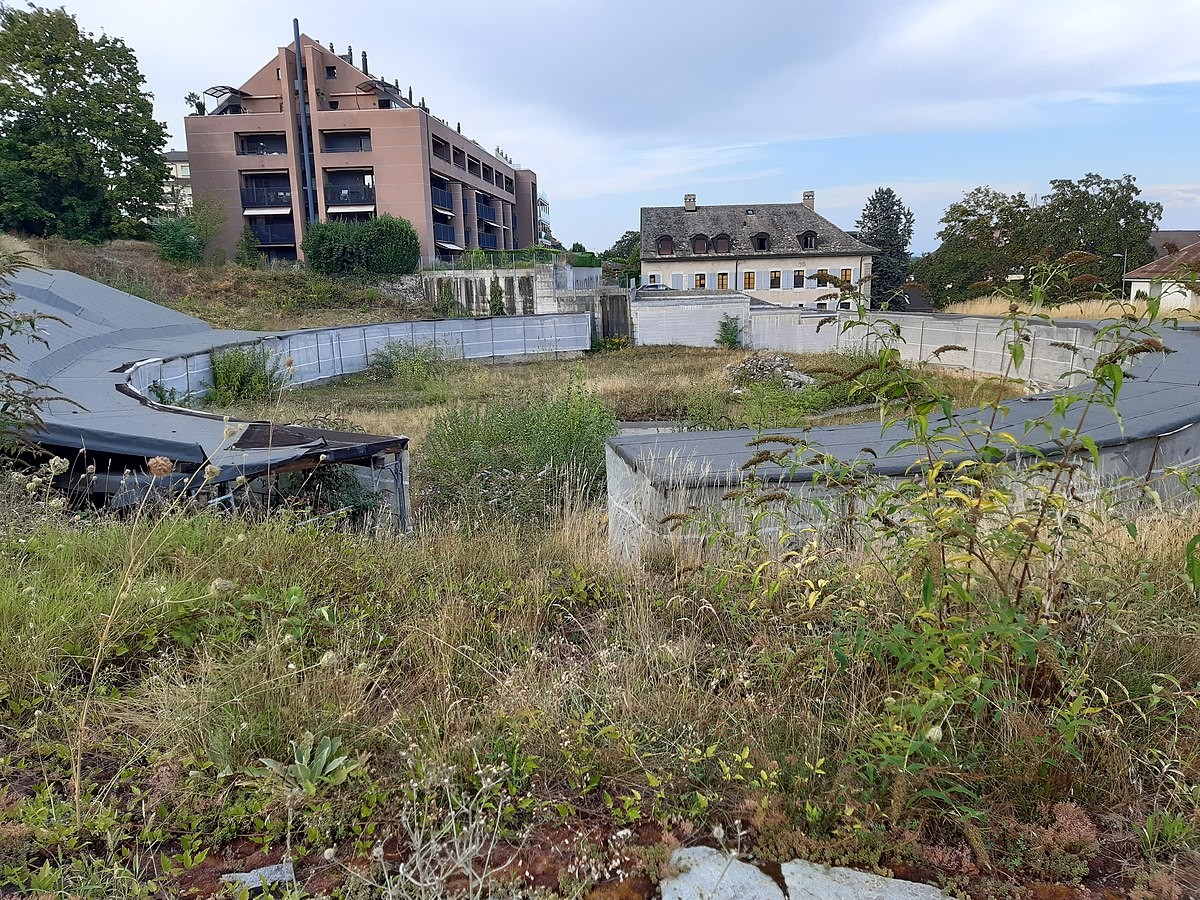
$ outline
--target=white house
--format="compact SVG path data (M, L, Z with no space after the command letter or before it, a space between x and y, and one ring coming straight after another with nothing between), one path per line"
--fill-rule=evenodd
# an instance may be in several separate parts
M1129 298L1136 298L1139 294L1149 297L1161 297L1163 312L1181 308L1200 313L1200 242L1196 242L1127 273L1124 278L1129 287Z
M661 284L674 290L738 290L756 299L783 306L800 307L836 306L829 296L836 292L825 279L826 274L856 285L869 298L873 254L880 252L838 228L815 212L815 194L805 191L803 203L697 206L694 194L685 195L683 207L645 207L641 209L641 271L643 284Z

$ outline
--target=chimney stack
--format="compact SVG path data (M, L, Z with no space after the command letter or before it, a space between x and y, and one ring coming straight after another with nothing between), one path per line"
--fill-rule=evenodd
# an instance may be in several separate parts
M696 212L696 194L684 194L684 209L688 212Z
M815 211L815 191L804 191L802 197L802 204L811 210Z
M368 56L365 50L361 52L362 65L361 68L362 72L369 75L368 64Z

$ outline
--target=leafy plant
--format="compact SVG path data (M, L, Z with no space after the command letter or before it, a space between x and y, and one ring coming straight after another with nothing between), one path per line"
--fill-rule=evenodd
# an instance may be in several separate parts
M445 376L453 362L439 345L431 342L415 344L390 342L372 353L366 372L367 377L377 380L388 381L405 391L422 391Z
M329 276L351 276L371 278L388 278L415 272L420 261L419 239L410 221L384 214L361 224L330 221L313 223L309 227L302 245L311 270Z
M305 732L300 739L290 742L293 754L292 762L286 763L267 758L259 759L265 768L257 773L274 776L288 789L299 789L307 798L315 797L319 788L341 785L360 765L347 754L337 755L341 745L340 737L322 736L318 741L311 732Z
M740 317L728 314L724 314L719 321L715 342L717 346L727 350L740 349L743 345L743 332Z
M1172 811L1160 810L1149 814L1137 833L1145 856L1149 859L1167 858L1187 849L1192 845L1196 835L1195 828L1182 816Z
M251 227L246 224L237 243L235 251L234 262L238 265L250 268L262 268L266 255L261 252L258 239Z
M212 382L205 398L209 405L222 407L240 403L264 401L276 396L286 385L286 374L279 360L261 344L247 347L236 346L212 350L210 357Z
M166 261L184 265L193 265L202 261L204 248L196 233L192 221L187 217L172 217L157 220L153 225L152 232L154 241L157 246L160 257Z

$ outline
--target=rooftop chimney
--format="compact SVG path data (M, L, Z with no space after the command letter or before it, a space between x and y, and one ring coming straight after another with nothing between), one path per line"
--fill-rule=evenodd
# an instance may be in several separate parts
M684 194L684 207L685 211L692 212L696 212L696 194Z
M810 209L815 211L815 191L803 191L802 200L803 205Z
M365 74L369 75L368 64L368 58L366 50L361 51L361 56L362 62L361 71Z

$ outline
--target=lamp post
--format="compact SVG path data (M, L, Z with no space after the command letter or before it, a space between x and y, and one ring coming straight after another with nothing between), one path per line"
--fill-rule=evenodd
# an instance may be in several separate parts
M1122 258L1123 261L1122 266L1121 293L1122 297L1124 297L1125 291L1125 276L1127 272L1127 262L1128 250L1126 249L1121 253L1115 253L1111 254L1113 258Z

